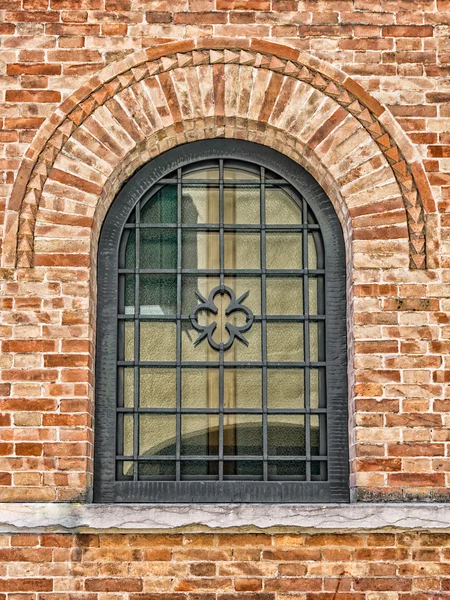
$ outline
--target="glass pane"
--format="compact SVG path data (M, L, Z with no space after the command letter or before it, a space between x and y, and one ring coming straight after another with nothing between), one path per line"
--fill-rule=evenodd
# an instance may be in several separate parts
M276 278L268 277L266 281L266 294L267 314L272 315L303 315L303 281L299 278Z
M279 270L288 269L302 269L302 233L268 233L266 235L266 267L269 269L275 269Z
M125 414L123 415L119 415L119 420L121 416L123 419L123 456L133 456L134 450L134 419L133 415Z
M123 371L123 406L128 408L134 406L134 368L124 368Z
M121 245L119 256L119 268L135 268L136 264L135 257L136 244L135 240L136 240L135 229L125 229L122 236Z
M182 280L182 314L187 315L191 315L193 308L200 302L194 292L197 291L207 299L211 290L220 285L220 278L214 276L210 277L191 275L183 275ZM223 283L235 292L236 298L238 298L248 291L249 293L243 304L249 308L255 315L260 315L261 311L261 281L259 277L226 276Z
M174 479L176 475L176 463L173 461L166 461L154 460L156 461L140 462L138 468L139 478L154 477L159 477L167 479Z
M300 409L304 408L304 371L301 369L268 369L267 375L268 397L268 408L283 408Z
M245 169L228 166L225 166L224 171L224 180L247 180L245 181L251 180L260 181L260 174L259 167L257 172L252 171Z
M242 303L249 308L253 313L255 315L261 315L261 280L259 276L255 277L233 277L229 276L224 279L225 284L235 291L236 298L238 298L248 291L249 293L247 297Z
M260 188L259 187L224 187L224 224L260 224Z
M140 368L140 407L149 408L176 408L176 369Z
M323 323L315 322L310 322L309 325L310 347L310 361L315 362L324 360L324 328Z
M182 369L182 408L219 408L219 370L214 368L206 369Z
M266 223L269 224L296 225L302 225L302 212L297 203L293 200L289 194L279 187L272 187L268 186L265 191L266 207Z
M269 461L268 468L269 479L275 480L280 478L289 477L295 478L303 481L306 477L306 463L301 461L285 460L287 461Z
M262 408L262 372L258 369L225 369L224 374L224 408Z
M223 353L225 362L235 361L244 362L250 362L261 361L261 327L259 323L254 323L249 331L245 332L244 335L248 342L248 346L236 339L231 347ZM218 360L218 356L217 358L214 360Z
M140 298L140 315L176 315L177 307L177 280L176 275L152 275L144 274L140 276L139 288Z
M181 478L196 478L202 476L209 479L213 478L217 478L219 470L219 465L218 461L201 461L187 460L181 462Z
M122 474L127 477L133 476L133 462L131 461L123 461L122 464Z
M225 232L224 237L224 265L225 269L260 269L260 235L251 233L239 233Z
M323 256L321 235L318 231L316 232L310 232L308 235L308 269L324 269Z
M177 233L176 229L140 229L140 268L145 269L175 269L177 265Z
M211 168L193 170L188 173L183 173L183 180L219 180L219 167L209 167Z
M276 456L305 456L305 440L304 415L292 415L268 415L267 421L268 433L268 454Z
M313 456L322 456L326 455L326 426L325 415L310 415L310 432L311 454Z
M309 314L314 315L319 314L318 309L319 306L318 301L318 291L317 278L309 277L308 280L309 305Z
M219 429L219 415L189 415L183 414L181 418L181 454L186 455L197 455L204 456L209 454L214 455L218 455Z
M194 346L194 342L198 339L199 332L193 328L190 321L182 321L182 361L195 362L199 361L204 362L212 362L219 361L219 352L213 349L207 341L206 338L196 346Z
M119 312L122 314L133 315L135 312L135 275L123 275L119 277Z
M209 224L219 224L219 189L217 186L195 185L188 186L184 184L182 195L182 222L190 225L211 223Z
M134 361L134 321L120 321L119 326L120 338L118 352L118 360Z
M224 446L223 450L225 456L244 455L262 455L262 415L243 414L234 415L224 414Z
M250 480L261 480L263 477L263 464L261 461L253 460L243 460L229 461L224 461L224 479L235 479L244 480L247 478Z
M141 414L139 418L139 455L157 455L166 456L175 455L176 447L176 415L147 414L143 415Z
M161 224L168 223L176 223L177 219L177 186L175 185L167 185L159 191L148 200L141 209L140 219L142 223Z
M310 408L325 408L326 404L326 388L325 369L309 369L310 379Z
M220 268L220 241L218 232L208 232L184 231L182 238L182 265L183 269L189 269L208 270Z
M140 361L175 361L176 357L176 324L171 322L141 322L140 327Z
M267 348L268 360L272 362L301 362L304 360L303 345L303 324L299 323L267 323Z
M311 461L311 478L313 481L316 480L323 481L327 480L327 465L326 461Z

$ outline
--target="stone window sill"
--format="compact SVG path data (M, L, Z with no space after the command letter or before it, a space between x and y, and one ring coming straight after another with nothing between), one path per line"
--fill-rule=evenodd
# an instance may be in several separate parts
M178 505L113 504L25 503L0 503L0 533L10 533L27 531L78 532L155 532L163 530L196 532L244 529L248 531L306 531L326 532L374 530L450 530L450 504L398 503L375 504L281 505L256 504Z

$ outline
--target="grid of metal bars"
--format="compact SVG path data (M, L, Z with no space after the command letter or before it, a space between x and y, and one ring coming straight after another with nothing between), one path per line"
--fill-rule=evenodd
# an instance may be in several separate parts
M189 165L160 180L141 200L125 226L119 250L119 280L118 383L116 474L118 480L173 480L327 481L325 341L324 257L320 229L305 199L285 181L261 167L218 159ZM251 277L260 281L261 309L253 321L261 327L261 360L227 360L222 349L213 353L207 361L183 361L183 333L189 326L189 314L183 311L183 278L186 274L201 278L216 277L223 286L226 278ZM184 176L190 172L189 186L217 186L219 191L219 223L184 224L182 212ZM257 415L261 417L261 452L231 455L224 453L225 420L226 415ZM259 408L225 407L225 373L227 369L249 369L261 371L261 403ZM186 231L219 232L220 268L202 269L183 268L183 236ZM218 407L184 408L182 394L182 376L187 369L205 369L218 371ZM260 224L228 224L224 222L224 190L228 185L237 188L258 187L260 194ZM270 361L268 354L268 326L272 323L303 324L303 361ZM267 281L273 278L296 277L303 281L303 314L267 314ZM141 289L144 275L169 276L176 282L176 314L149 314L141 309ZM260 237L260 269L225 269L224 237L229 232L258 233ZM141 400L140 384L142 369L175 369L175 395L173 407L143 407ZM304 405L295 408L271 407L268 402L268 379L271 369L296 370L303 379ZM266 266L267 233L295 233L302 238L302 269L271 269ZM173 360L141 360L142 335L142 323L175 323L176 344ZM176 263L173 267L149 268L141 267L141 237L144 230L172 232L176 247ZM269 419L277 415L293 418L301 414L304 420L303 431L297 430L303 454L269 454ZM175 418L175 434L173 442L154 454L143 452L140 443L143 415L166 415ZM218 431L208 431L208 448L206 454L187 454L183 452L182 422L184 415L217 415ZM297 224L266 224L266 189L278 188L286 191L301 210L302 222ZM142 222L141 213L158 193L168 187L176 190L176 222ZM193 170L218 167L219 179L197 180L192 178ZM126 369L133 369L133 401L131 405L124 400L127 390ZM231 181L224 179L224 168L241 168L243 178ZM310 314L310 293L313 286L316 314ZM312 403L311 372L316 374L317 382ZM315 330L314 356L311 356L311 327ZM244 178L246 173L259 173L259 181ZM131 357L126 350L129 336L133 339ZM295 437L295 427L288 424L287 428ZM132 452L124 452L129 445L132 437ZM187 463L192 468L186 473L184 467ZM197 300L192 296L192 308Z

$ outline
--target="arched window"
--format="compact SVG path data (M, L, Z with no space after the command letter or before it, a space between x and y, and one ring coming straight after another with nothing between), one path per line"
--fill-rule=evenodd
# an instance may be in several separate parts
M345 257L342 230L331 204L317 183L297 163L266 147L243 141L217 139L183 145L156 158L139 170L120 191L105 220L99 243L94 500L101 502L316 502L348 500Z

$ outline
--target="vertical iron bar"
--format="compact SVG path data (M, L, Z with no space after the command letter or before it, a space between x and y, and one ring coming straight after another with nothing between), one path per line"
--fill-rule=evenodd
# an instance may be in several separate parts
M309 291L308 268L309 264L308 255L308 229L307 227L302 231L303 263L304 274L303 277L303 290L304 312L305 321L304 322L304 360L305 364L304 371L304 387L305 408L306 412L304 417L305 439L306 469L306 481L311 481L311 466L310 443L310 342L309 319ZM303 224L307 226L308 222L308 206L305 199L302 199Z
M136 228L135 241L136 252L135 261L135 302L134 353L134 396L133 427L134 434L133 443L133 480L137 481L139 476L138 471L139 439L139 407L140 385L140 369L138 365L140 358L140 278L139 274L140 264L140 202L138 202L135 209L135 224Z
M268 481L268 433L267 426L268 422L267 409L267 379L268 375L267 370L267 346L266 293L266 208L265 185L265 167L260 167L260 212L261 236L260 240L261 268L261 316L262 360L263 364L262 371L262 409L263 413L262 417L263 433L263 481Z
M176 481L180 481L181 477L181 464L180 460L181 448L181 362L182 326L181 318L182 308L181 304L182 300L182 277L181 273L182 265L182 231L181 227L182 195L182 171L180 167L177 171L177 286L176 349L176 449Z
M223 462L224 448L224 361L224 356L223 343L221 343L219 353L219 441L219 446L218 450L219 456L219 468L218 475L219 481L223 481L224 461ZM223 183L224 175L224 162L222 158L219 161L219 237L220 258L220 282L221 288L224 284L224 187Z

